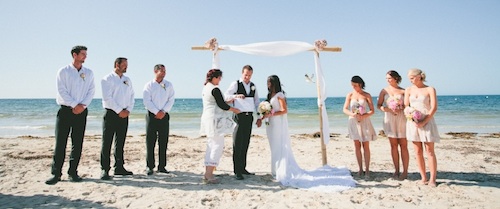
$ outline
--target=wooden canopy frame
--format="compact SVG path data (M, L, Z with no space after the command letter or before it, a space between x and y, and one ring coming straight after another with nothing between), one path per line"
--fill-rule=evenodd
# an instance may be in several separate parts
M323 131L322 106L324 104L320 104L319 108L320 128L320 138L322 157L322 166L327 165L327 163L326 144L324 142L324 137L330 137L329 135L327 136L322 136L324 135L322 129ZM313 49L308 50L310 51L314 51L318 56L319 58L319 51L332 52L341 52L343 48L339 47L331 47L325 46L321 50ZM191 49L194 50L212 50L206 46L192 46ZM319 76L316 76L316 84L318 96L318 99L320 96L320 91ZM220 51L224 50L223 48L217 47L217 50Z

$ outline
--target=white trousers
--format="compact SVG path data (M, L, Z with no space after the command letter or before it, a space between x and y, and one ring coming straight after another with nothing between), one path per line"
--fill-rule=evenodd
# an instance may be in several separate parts
M224 136L216 136L212 137L207 137L207 147L205 157L205 163L204 161L205 166L218 166L220 160L222 156L224 147Z

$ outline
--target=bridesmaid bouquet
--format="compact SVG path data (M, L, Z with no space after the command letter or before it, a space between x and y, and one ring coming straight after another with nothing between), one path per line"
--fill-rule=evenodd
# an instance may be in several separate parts
M272 114L275 112L272 109L272 105L267 101L263 101L259 104L258 109L258 113L263 115L268 114ZM266 125L269 125L269 122L267 117L266 120Z
M355 109L354 112L354 113L362 115L366 113L365 107L362 105L360 105L358 104Z
M391 96L387 99L386 103L389 108L394 111L398 110L403 109L403 102L400 98L392 96Z
M418 110L412 107L407 107L404 109L404 113L408 121L412 121L417 122L421 121L423 118L423 113Z

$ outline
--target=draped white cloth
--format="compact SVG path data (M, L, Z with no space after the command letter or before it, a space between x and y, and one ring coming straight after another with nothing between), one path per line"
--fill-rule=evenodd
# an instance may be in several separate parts
M278 41L274 42L264 42L241 45L220 45L213 50L212 68L220 68L220 63L218 55L217 48L249 54L267 56L287 56L301 52L315 50L315 46L306 42L290 41ZM329 143L330 134L329 129L328 115L327 115L325 102L326 98L325 83L323 72L321 66L318 51L315 54L315 70L317 77L318 98L317 102L320 109L321 107L323 129L321 131L325 145Z
M280 41L278 42L265 42L255 43L243 45L220 45L219 48L226 50L235 51L244 53L249 54L267 56L286 56L309 50L316 49L313 45L305 42L287 41Z

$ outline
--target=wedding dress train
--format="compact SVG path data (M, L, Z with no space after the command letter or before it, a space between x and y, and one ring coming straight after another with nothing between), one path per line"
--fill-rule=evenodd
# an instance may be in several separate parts
M283 115L275 116L269 118L269 125L267 125L266 130L271 150L271 171L276 180L287 186L311 190L326 191L341 191L355 186L355 182L352 177L350 171L345 167L332 167L327 165L311 171L306 171L299 167L295 159L292 151L288 128L287 114ZM273 110L279 111L281 107L278 101L278 97L284 98L284 94L280 91L270 100Z

